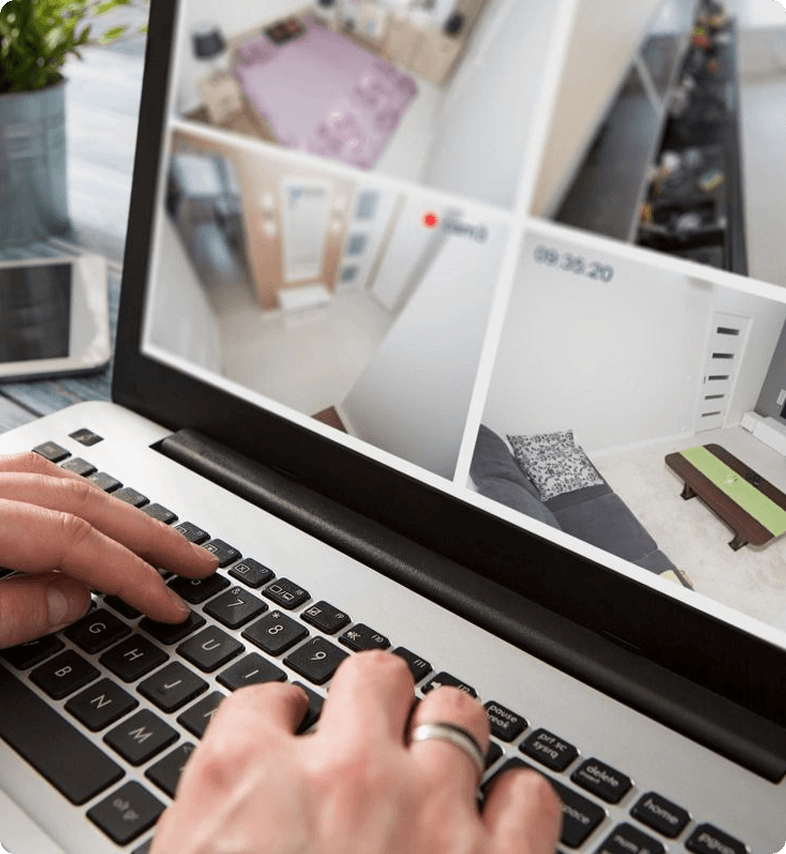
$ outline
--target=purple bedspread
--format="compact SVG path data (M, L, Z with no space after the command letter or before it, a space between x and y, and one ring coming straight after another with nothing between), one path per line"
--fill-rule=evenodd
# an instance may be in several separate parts
M246 96L256 109L269 123L278 141L283 145L344 162L365 169L373 167L399 123L410 101L417 92L415 80L389 62L376 56L345 37L316 24L306 16L307 34L280 46L274 45L263 35L243 45L238 52L240 60L233 70Z

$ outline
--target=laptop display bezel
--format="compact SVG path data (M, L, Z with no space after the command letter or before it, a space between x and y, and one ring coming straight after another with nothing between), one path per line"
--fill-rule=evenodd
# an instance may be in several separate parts
M534 534L292 422L146 356L141 347L153 231L159 171L164 165L163 133L170 66L173 60L177 2L152 2L116 343L112 396L115 401L175 431L188 426L259 463L273 467L299 483L327 496L521 596L594 632L616 641L620 646L785 727L786 711L772 687L786 682L786 650L703 611Z

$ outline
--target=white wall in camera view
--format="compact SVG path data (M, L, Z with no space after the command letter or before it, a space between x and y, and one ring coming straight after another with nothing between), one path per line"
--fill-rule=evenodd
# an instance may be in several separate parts
M542 215L550 213L549 208L569 184L600 121L610 106L620 81L645 33L652 18L664 0L577 0L571 35L567 45L546 148L542 156L540 173L533 199L533 212Z
M195 270L171 221L168 216L162 216L160 234L161 245L157 256L160 260L152 301L152 308L149 331L150 342L204 368L218 372L222 371L222 351L218 319Z
M466 236L449 236L438 251L417 288L362 375L342 403L341 411L356 436L447 478L453 475L491 302L497 281L507 233L500 224L488 224L489 238L482 244Z
M447 191L459 193L504 206L512 206L516 199L520 172L526 156L552 35L560 5L556 0L496 0L485 9L468 51L449 86L435 126L435 142L423 176L424 181Z
M723 427L738 424L744 412L754 408L786 316L786 305L632 261L616 258L614 279L606 284L533 263L532 256L537 239L528 239L512 296L482 420L498 433L529 434L574 428L578 440L590 454L609 453L694 432L713 311L720 311L751 318L747 343Z

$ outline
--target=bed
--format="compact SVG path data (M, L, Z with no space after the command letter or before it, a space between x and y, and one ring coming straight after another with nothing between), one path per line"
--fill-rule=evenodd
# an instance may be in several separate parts
M371 169L382 153L417 91L415 78L341 34L322 26L307 14L302 19L306 32L297 38L277 46L263 32L246 40L234 50L233 72L247 100L271 128L276 140L282 145L343 162L364 169Z

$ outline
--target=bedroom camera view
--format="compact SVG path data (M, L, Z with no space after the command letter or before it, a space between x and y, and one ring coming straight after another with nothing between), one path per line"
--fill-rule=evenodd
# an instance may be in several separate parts
M477 433L471 429L470 487L494 501L763 621L786 628L786 538L786 367L786 309L775 286L762 286L768 297L642 264L638 259L602 257L588 249L586 270L579 274L551 261L575 256L576 244L532 232L524 244Z
M157 292L151 315L150 343L199 367L443 476L452 477L508 230L506 223L466 206L357 175L352 178L276 148L263 153L241 145L177 133L172 137L166 215L161 226L167 285ZM428 320L440 316L439 335ZM187 321L172 327L173 315Z
M317 0L311 5L291 0L223 4L220 8L208 0L190 0L180 24L177 112L182 121L301 151L338 162L509 207L514 206L540 88L546 74L549 43L559 4L522 0Z
M579 0L566 54L534 200L533 212L561 223L778 285L786 285L786 260L781 250L781 224L784 218L783 194L772 190L786 185L783 142L786 137L786 15L782 6L771 0L651 0L633 5L620 0Z

